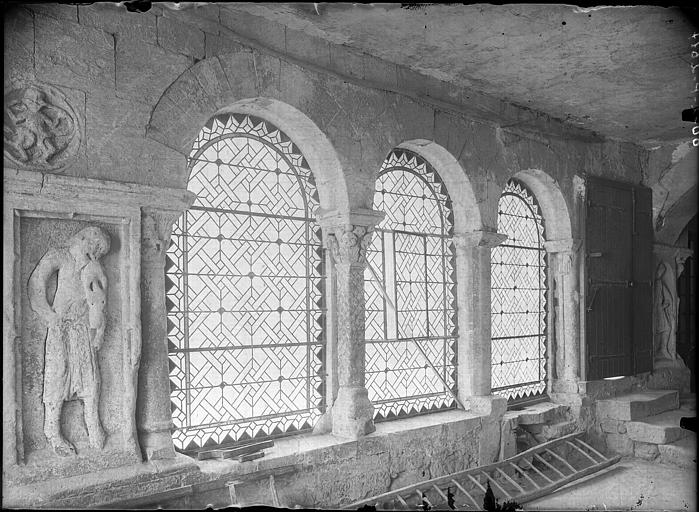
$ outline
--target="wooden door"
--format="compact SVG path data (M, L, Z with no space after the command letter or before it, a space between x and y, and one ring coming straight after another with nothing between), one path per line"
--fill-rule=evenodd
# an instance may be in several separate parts
M653 273L652 242L653 238L651 192L648 188L592 177L587 180L586 242L586 273L587 277L586 318L587 380L634 374L652 370L652 283Z

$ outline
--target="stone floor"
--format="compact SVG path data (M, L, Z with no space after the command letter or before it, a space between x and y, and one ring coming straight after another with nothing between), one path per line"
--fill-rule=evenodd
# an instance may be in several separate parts
M620 462L608 469L547 496L525 504L524 509L528 511L569 510L661 510L697 511L697 500L696 467L689 469L655 463L633 458L624 458Z

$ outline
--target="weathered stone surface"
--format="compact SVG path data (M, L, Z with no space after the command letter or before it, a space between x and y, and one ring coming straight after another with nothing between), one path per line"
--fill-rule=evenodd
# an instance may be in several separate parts
M38 15L35 19L36 33L36 72L43 77L50 78L50 82L82 90L95 88L100 89L114 89L115 78L114 53L115 40L112 35L100 30L63 20L58 20Z
M222 9L220 13L221 25L226 28L241 36L256 42L264 39L263 45L275 50L281 51L285 51L286 47L286 28L282 25L273 21L268 20L261 16L257 16L244 12L232 12L227 9ZM222 35L226 30L221 30ZM264 34L264 38L260 37Z
M4 83L5 91L22 86L34 81L34 20L30 12L21 8L17 8L4 14Z
M519 424L523 425L540 424L549 422L562 417L568 407L560 405L546 402L525 407L519 416Z
M545 425L542 430L542 434L547 440L556 439L572 433L576 430L576 423L572 421L564 421L549 425Z
M610 433L606 435L606 439L607 449L611 452L623 455L633 455L634 443L626 434L616 434Z
M204 58L205 52L205 39L204 32L198 28L169 17L162 16L157 19L157 35L158 45L166 49L199 59Z
M634 442L634 457L641 458L647 460L653 460L658 457L659 453L657 444L648 443L642 442Z
M364 79L364 56L363 52L358 51L346 45L337 45L329 44L330 56L330 68L339 73L359 79Z
M194 26L203 31L210 34L219 34L219 13L220 9L219 5L212 3L202 3L200 4L195 4L193 9L186 10L176 9L172 9L165 6L158 13L164 18L168 18L183 23Z
M216 35L205 32L205 57L208 58L220 55L225 55L231 53L236 53L245 50L246 48L240 41L226 34L222 35Z
M142 104L152 104L156 102L171 83L192 64L191 58L167 51L157 46L143 43L126 38L117 42L116 51L116 84L117 94L124 99L134 99Z
M82 5L78 6L79 21L81 25L93 27L117 36L117 44L128 41L138 41L153 44L157 43L156 22L156 16L151 13L129 12L124 5L118 5L111 3L96 3L91 5Z
M626 425L629 437L635 441L647 443L662 444L671 443L692 434L689 430L680 428L680 419L684 416L688 415L680 410L674 410L648 417L640 421L629 421Z
M25 6L37 15L51 17L58 20L64 20L74 22L78 22L78 11L76 5L70 5L54 3L37 3Z
M600 421L600 427L603 432L608 433L617 433L621 434L626 433L626 422L613 419L605 418Z
M648 390L646 391L618 396L614 398L597 401L596 408L598 418L608 418L626 421L641 419L650 416L666 411L678 408L679 404L678 391L660 391Z
M657 446L660 454L660 461L666 464L670 464L686 468L696 468L697 438L695 432L692 435L670 444L662 444Z
M325 39L308 34L304 31L287 29L286 34L286 53L307 62L312 62L314 65L326 68L330 66L330 57L329 44Z

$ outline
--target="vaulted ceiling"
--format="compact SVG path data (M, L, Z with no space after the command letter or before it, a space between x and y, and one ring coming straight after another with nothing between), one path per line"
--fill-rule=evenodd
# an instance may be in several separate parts
M654 6L580 8L568 5L415 4L408 7L400 4L321 3L317 4L231 3L220 5L232 12L240 10L270 19L337 44L344 44L450 83L480 91L616 139L631 141L650 148L679 143L691 138L691 124L681 120L681 111L694 103L695 82L691 67L691 34L699 31L689 18L691 11Z

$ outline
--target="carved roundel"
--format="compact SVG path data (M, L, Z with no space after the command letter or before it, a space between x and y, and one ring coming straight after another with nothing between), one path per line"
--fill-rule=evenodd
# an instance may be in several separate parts
M71 162L77 153L81 139L81 132L78 117L63 94L53 87L41 85L31 85L13 90L5 94L4 123L4 157L19 169L40 171L61 169Z

